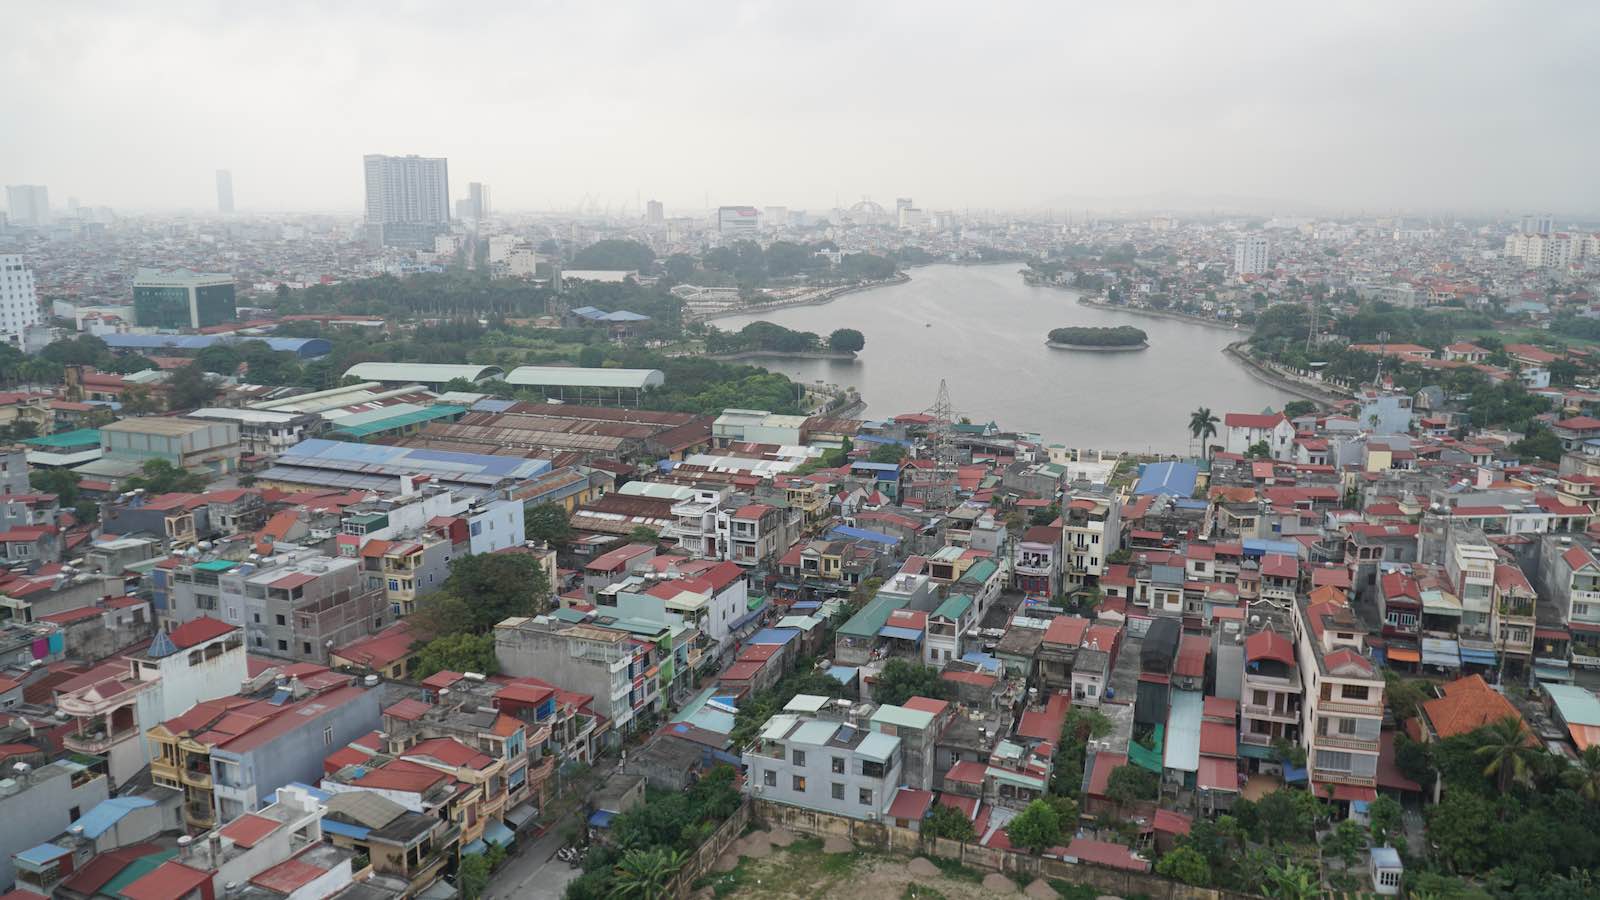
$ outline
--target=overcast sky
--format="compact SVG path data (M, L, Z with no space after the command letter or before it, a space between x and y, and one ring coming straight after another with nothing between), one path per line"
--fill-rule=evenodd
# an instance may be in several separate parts
M215 168L231 168L241 210L360 210L362 154L373 152L448 156L454 200L472 179L489 183L499 209L569 209L588 197L618 209L655 196L681 212L734 203L816 209L909 195L925 208L1201 207L1233 200L1266 212L1435 210L1592 212L1600 209L1600 2L1217 4L943 2L641 3L307 2L102 4L0 0L6 35L0 59L0 183L45 183L58 207L69 197L124 209L212 208Z

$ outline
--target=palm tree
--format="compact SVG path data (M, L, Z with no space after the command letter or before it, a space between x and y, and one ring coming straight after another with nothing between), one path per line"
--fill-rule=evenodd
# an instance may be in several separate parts
M1207 440L1218 433L1217 426L1220 421L1209 408L1201 407L1191 413L1188 428L1193 438L1201 442L1202 458L1208 457Z
M1592 745L1585 748L1576 761L1567 771L1564 776L1569 785L1586 799L1592 802L1600 802L1600 745Z
M1499 790L1503 793L1509 790L1513 783L1526 782L1530 779L1532 766L1541 751L1536 743L1530 741L1530 735L1520 717L1512 715L1484 727L1484 741L1474 752L1487 761L1482 774L1496 779Z
M662 846L649 850L630 849L615 869L615 880L611 896L621 898L638 898L642 900L659 900L668 896L668 886L674 876L685 862L685 854L681 851L672 851Z

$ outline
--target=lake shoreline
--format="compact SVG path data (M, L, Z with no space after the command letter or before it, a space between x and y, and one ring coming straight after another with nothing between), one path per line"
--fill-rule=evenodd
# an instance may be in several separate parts
M1248 374L1260 381L1307 400L1327 405L1350 399L1348 396L1295 381L1273 370L1244 351L1245 341L1239 341L1228 345L1222 352L1240 364Z
M911 280L905 272L900 272L893 278L860 284L837 287L817 296L799 300L781 301L764 304L753 304L740 309L717 312L696 318L697 321L708 322L719 319L748 316L757 316L767 311L780 310L811 306L824 305L849 294L877 288L903 284Z
M719 361L730 362L764 358L781 359L808 359L846 361L858 360L858 353L851 351L781 351L753 350L715 354L706 354L703 358Z
M1217 321L1187 314L1127 306L1094 299L1080 294L1077 300L1079 304L1105 310L1116 311L1156 318L1162 318L1190 323L1221 330L1249 333L1252 329L1242 325L1237 327ZM1061 289L1072 290L1064 287Z

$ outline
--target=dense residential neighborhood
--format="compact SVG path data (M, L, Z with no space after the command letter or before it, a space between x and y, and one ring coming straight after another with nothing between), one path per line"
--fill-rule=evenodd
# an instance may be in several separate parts
M89 210L70 223L6 229L35 314L1 353L0 554L3 875L17 897L354 897L619 896L643 878L674 897L739 880L752 834L939 858L976 869L1143 894L1188 886L1283 897L1335 892L1567 897L1599 860L1600 680L1600 374L1588 337L1600 252L1539 218L1480 226L1383 220L1012 222L861 204L827 214L701 219L442 222L426 246L394 245L334 222L195 222L147 253L152 222ZM1140 425L1183 453L1101 447L1093 421L1073 435L988 415L985 397L930 376L915 407L895 410L847 385L808 383L737 361L742 353L871 355L858 330L716 329L717 317L914 283L923 264L1012 260L1016 281L1132 316L1170 316L1239 334L1212 366L1244 366L1287 398L1265 409L1205 395L1188 417ZM1539 860L1512 829L1546 829Z

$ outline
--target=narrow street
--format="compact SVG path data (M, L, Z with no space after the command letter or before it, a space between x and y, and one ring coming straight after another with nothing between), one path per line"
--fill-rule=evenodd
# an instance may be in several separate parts
M566 885L581 874L581 870L555 858L555 854L562 844L562 829L575 819L573 814L564 819L538 839L517 848L493 877L484 896L486 900L510 900L514 898L530 898L534 900L559 900L563 895Z

